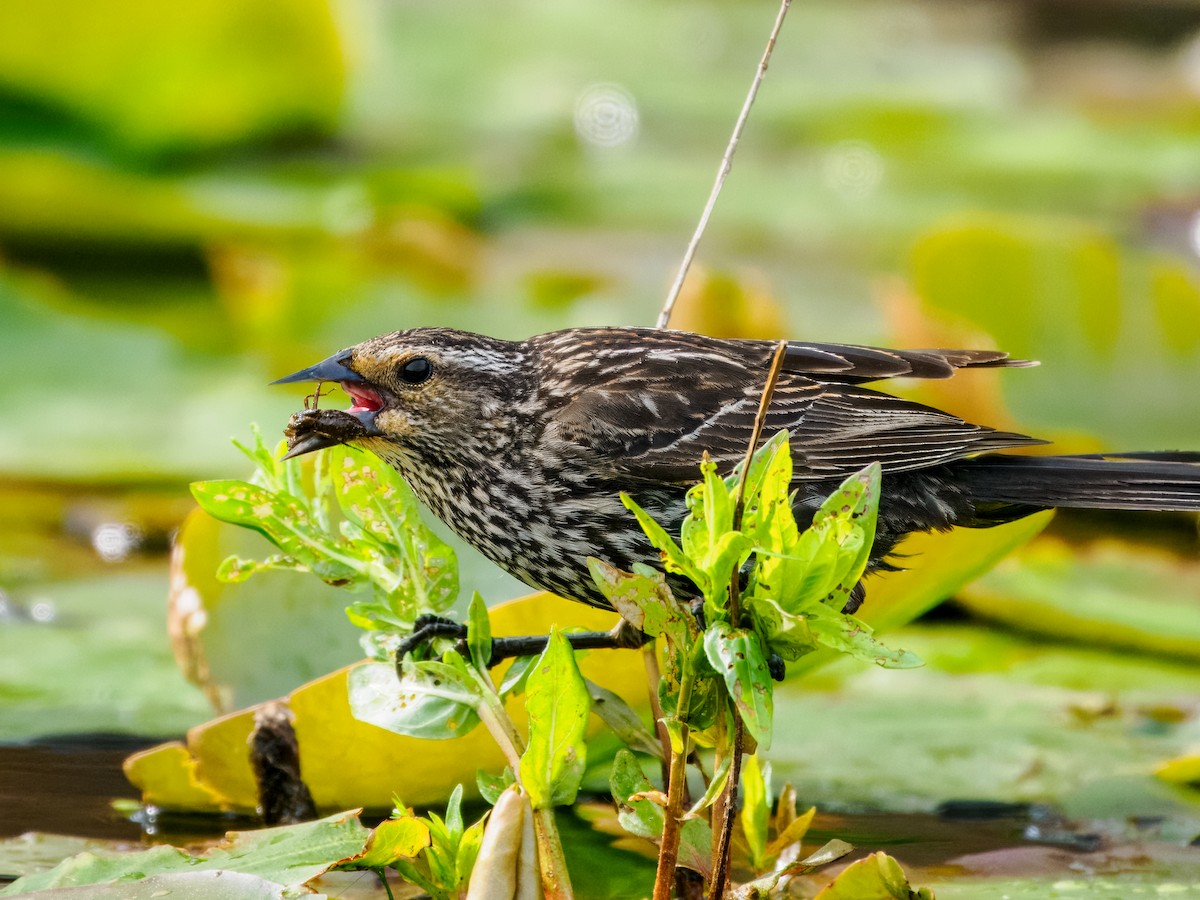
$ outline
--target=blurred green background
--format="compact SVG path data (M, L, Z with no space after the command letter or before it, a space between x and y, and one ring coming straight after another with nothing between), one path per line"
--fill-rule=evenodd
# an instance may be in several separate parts
M47 0L0 5L0 356L6 373L0 440L0 740L79 730L174 734L210 714L203 696L175 671L165 636L168 542L190 508L189 480L245 475L248 464L228 443L255 422L273 436L300 405L299 392L266 383L351 343L397 328L438 323L515 338L577 324L652 324L705 198L776 9L772 3L675 1L519 3L338 0L199 0L184 4ZM1067 450L1200 448L1200 8L1191 2L1046 0L807 0L794 6L675 324L703 331L885 344L994 344L1045 363L1039 370L965 376L924 396L991 423L1058 438ZM1133 679L1147 704L1179 711L1156 718L1133 711L1115 734L1160 722L1171 739L1139 756L1179 752L1200 738L1195 699L1182 690L1200 659L1194 518L1125 517L1102 526L1176 550L1159 582L1183 591L1155 612L1148 576L1107 602L1135 618L1143 636L1111 643L1147 649L1146 633L1181 632L1162 678ZM1072 657L1059 676L1022 670L1013 684L1115 694L1131 658L1117 654L1113 669ZM977 596L978 615L1024 591L1074 603L1074 574L1032 582L1008 572ZM944 672L1027 661L1033 652L985 643L976 655L945 650ZM856 800L920 806L926 796L910 784L850 792ZM520 587L468 558L464 563L490 601L519 593ZM1075 703L1056 692L1034 702L1056 711ZM933 647L974 647L982 629ZM1071 647L1073 623L1044 628ZM1064 526L1067 538L1090 533L1086 518ZM814 784L844 788L836 774L814 774ZM1094 631L1121 631L1101 610ZM357 652L347 625L344 656Z

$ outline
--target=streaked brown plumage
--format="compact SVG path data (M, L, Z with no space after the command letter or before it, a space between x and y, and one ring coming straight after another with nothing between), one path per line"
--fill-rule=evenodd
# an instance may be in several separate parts
M743 457L775 344L767 341L722 340L681 332L633 328L571 329L511 342L442 327L395 332L363 342L280 381L338 381L355 400L350 410L298 412L288 430L292 455L345 441L372 451L398 469L435 514L492 560L528 584L590 604L605 605L583 562L592 555L622 567L657 558L617 495L624 489L659 520L676 526L684 514L683 498L706 451L727 472ZM908 532L1003 523L1049 506L1200 510L1200 454L1144 455L1137 458L1015 457L994 452L1045 442L972 424L950 414L863 386L892 377L945 378L964 368L1023 367L1031 364L994 351L936 350L897 351L857 346L795 342L790 345L764 430L766 435L788 428L794 457L797 516L802 523L843 478L877 459L885 475L871 568L880 568L898 540Z

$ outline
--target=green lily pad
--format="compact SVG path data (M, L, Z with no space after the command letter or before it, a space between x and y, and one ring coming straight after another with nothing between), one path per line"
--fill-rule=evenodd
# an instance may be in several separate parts
M165 602L168 581L164 572L139 570L28 587L26 600L45 609L45 619L7 621L0 630L0 740L14 741L54 733L117 732L140 734L175 734L202 720L211 712L200 691L184 680L163 637L166 627Z
M960 602L977 615L1024 631L1084 643L1196 661L1200 656L1200 563L1113 541L1098 542L1085 550L1045 538L1004 561L960 592Z

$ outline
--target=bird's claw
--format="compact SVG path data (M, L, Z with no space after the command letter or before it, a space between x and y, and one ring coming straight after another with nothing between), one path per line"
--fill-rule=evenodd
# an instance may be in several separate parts
M425 614L415 620L412 633L399 644L396 649L397 667L407 654L411 653L439 638L446 638L465 640L467 633L466 626L447 618L432 614Z

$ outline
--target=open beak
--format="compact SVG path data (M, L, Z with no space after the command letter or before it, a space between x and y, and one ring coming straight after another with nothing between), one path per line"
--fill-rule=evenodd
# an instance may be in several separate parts
M271 382L274 385L303 382L363 382L362 378L344 363L349 362L351 354L349 350L343 350L316 364Z
M384 435L375 422L375 416L384 407L383 399L377 390L346 364L350 359L350 351L344 350L314 365L274 381L272 385L305 382L336 382L351 396L352 404L348 410L320 409L308 409L294 415L286 431L289 449L285 459L355 440Z

